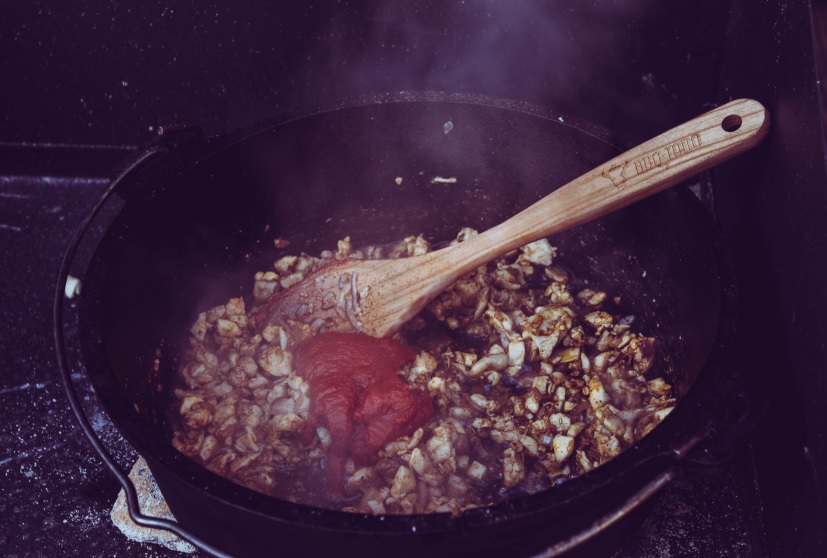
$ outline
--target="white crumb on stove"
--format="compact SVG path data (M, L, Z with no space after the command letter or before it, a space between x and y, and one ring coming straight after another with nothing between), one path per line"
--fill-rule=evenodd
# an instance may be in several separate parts
M457 183L457 177L450 177L446 178L446 177L437 176L431 179L431 183L436 184L453 184Z
M195 549L192 545L170 532L159 529L152 529L140 526L134 523L129 515L125 493L121 490L110 514L112 521L127 538L136 542L158 544L175 551L190 553L194 553ZM145 460L142 456L137 460L130 473L129 477L137 490L139 503L142 513L149 516L175 520L164 499Z
M81 283L80 279L72 275L68 275L66 281L65 285L64 294L67 299L71 299L81 293Z

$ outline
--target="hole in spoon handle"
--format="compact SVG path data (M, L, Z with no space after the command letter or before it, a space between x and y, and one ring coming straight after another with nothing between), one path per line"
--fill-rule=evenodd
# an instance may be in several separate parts
M726 116L722 121L721 126L725 132L736 132L741 126L742 124L742 119L738 114L734 114Z

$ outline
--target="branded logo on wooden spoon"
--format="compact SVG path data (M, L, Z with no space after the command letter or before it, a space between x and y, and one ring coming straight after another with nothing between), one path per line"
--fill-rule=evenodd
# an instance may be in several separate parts
M622 164L614 166L607 170L602 172L602 176L610 180L615 187L619 190L624 189L625 183L629 176L629 172L626 168L631 168L629 163L626 162Z
M701 135L696 133L680 139L633 161L616 165L601 173L603 177L608 178L618 190L623 190L626 182L630 177L644 174L656 168L661 167L676 159L696 150L702 146Z

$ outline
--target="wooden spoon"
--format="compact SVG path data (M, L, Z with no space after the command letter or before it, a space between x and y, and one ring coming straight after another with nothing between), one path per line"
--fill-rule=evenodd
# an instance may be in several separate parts
M392 260L344 260L330 264L274 297L253 313L254 326L296 320L326 330L362 332L377 337L386 337L395 333L440 293L469 272L514 249L602 216L670 187L691 176L731 158L755 146L768 132L769 114L761 104L753 100L743 99L733 101L666 132L616 157L563 186L506 221L468 240L424 255Z

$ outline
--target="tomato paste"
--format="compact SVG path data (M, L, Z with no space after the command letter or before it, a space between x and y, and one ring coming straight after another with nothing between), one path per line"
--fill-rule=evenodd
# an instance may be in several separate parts
M432 400L425 392L409 388L396 373L402 364L415 358L415 352L399 342L389 339L378 339L362 334L328 332L309 338L298 345L294 352L296 371L309 383L311 403L306 435L313 436L317 425L325 426L332 436L327 458L327 485L329 492L341 493L347 457L352 457L358 468L376 461L378 451L388 443L425 425L433 414Z

